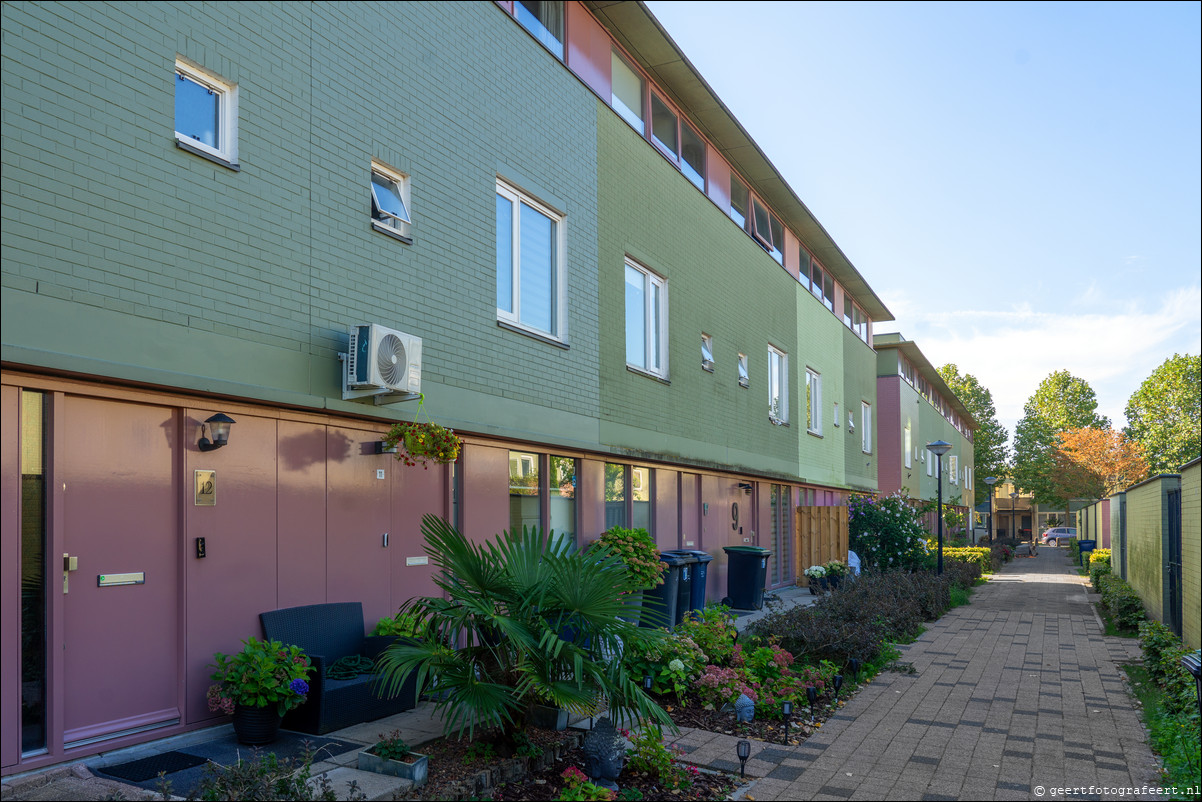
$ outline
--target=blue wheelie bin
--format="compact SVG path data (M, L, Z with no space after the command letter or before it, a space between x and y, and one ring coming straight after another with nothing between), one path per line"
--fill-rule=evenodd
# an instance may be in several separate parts
M715 559L709 553L701 550L675 550L667 553L690 555L697 562L692 567L692 576L688 601L685 612L702 610L705 605L707 586L708 563Z
M663 583L655 588L643 591L643 603L644 611L640 622L642 626L653 628L666 627L671 631L679 620L678 610L682 573L691 563L691 559L668 553L661 553L660 560L666 563L668 567Z

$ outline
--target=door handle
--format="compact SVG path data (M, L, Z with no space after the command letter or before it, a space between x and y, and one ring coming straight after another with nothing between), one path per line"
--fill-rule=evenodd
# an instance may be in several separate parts
M63 593L66 594L69 592L69 573L78 569L78 557L63 553Z

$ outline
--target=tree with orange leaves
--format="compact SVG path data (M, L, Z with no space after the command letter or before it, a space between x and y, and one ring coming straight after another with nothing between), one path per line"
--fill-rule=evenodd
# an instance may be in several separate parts
M1123 433L1110 428L1102 429L1087 427L1059 432L1055 457L1056 471L1053 480L1057 495L1063 498L1103 498L1126 489L1146 477L1148 470L1142 447Z

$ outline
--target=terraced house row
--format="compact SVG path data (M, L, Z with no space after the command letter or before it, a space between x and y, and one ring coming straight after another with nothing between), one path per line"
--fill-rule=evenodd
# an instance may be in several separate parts
M536 523L584 545L613 524L648 527L663 548L698 548L714 554L708 596L726 595L725 545L755 544L771 549L770 586L794 582L794 507L842 504L850 492L876 492L883 458L902 459L901 432L880 415L873 326L892 319L888 309L641 2L466 2L462 3L5 2L3 6L3 530L0 593L0 768L8 774L217 722L204 703L212 656L259 632L258 613L299 604L361 600L369 625L411 596L435 590L418 526L423 513L444 515L475 540ZM407 466L379 448L390 424L419 416L456 429L465 446L453 465ZM960 466L972 468L968 437L955 442ZM916 454L943 421L905 446Z

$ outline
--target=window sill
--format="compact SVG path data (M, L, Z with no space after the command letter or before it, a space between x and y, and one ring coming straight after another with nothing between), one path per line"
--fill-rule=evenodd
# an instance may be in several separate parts
M370 220L372 229L380 233L393 238L407 245L412 245L413 241L412 237L401 234L390 226L375 220Z
M773 424L777 426L790 427L789 421L779 419L774 417L770 415L768 420Z
M663 377L649 372L640 368L627 364L626 369L630 372L658 382L662 384L670 386L670 381Z
M565 350L569 350L570 346L566 343L545 334L539 333L527 328L501 320L497 320L498 327L520 334L556 347Z
M811 436L819 439L823 439L821 432L810 429L807 429L807 433Z
M233 162L197 147L182 139L176 138L175 143L178 148L201 157L234 171L240 171L240 164Z

